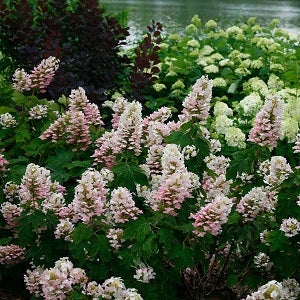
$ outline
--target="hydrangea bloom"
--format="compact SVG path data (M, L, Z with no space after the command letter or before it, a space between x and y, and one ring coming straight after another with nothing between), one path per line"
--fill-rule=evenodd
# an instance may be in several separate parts
M108 207L106 213L107 219L113 223L124 223L132 219L137 219L137 215L141 214L143 212L136 207L131 192L127 188L123 187L119 187L111 191L111 198L107 205Z
M16 127L18 124L18 123L14 116L9 113L5 113L0 115L0 125L5 129Z
M53 123L49 127L39 138L43 140L50 138L52 141L54 143L61 139L66 141L66 143L73 145L72 151L80 150L85 151L91 143L90 130L90 125L99 126L104 125L100 115L98 108L95 104L91 104L87 98L84 90L80 87L71 91L69 98L68 110Z
M8 168L9 163L5 158L4 156L1 152L2 152L0 148L0 171L0 172L5 173L7 170L7 166Z
M75 268L71 262L68 257L64 257L55 262L55 266L53 268L45 269L38 267L33 270L27 270L25 277L24 275L26 287L29 291L37 296L41 296L45 299L53 300L58 299L66 299L71 292L74 286L78 286L82 288L85 286L88 280L84 270L79 268Z
M105 187L105 183L99 171L92 169L88 169L83 173L81 178L78 182L78 184L75 188L75 194L71 206L74 216L74 221L76 222L80 219L83 223L87 223L95 216L100 216L104 214L105 210L106 197L107 191Z
M30 87L31 89L35 88L39 90L39 92L44 93L46 92L46 88L48 87L52 80L55 74L55 71L58 69L59 65L59 61L56 57L51 56L46 59L43 59L39 65L33 69L30 75L30 81L31 79Z
M17 218L20 217L21 213L24 210L19 206L10 202L4 202L1 204L1 208L0 210L6 223L6 228L9 229L13 229L17 227L19 223L18 224Z
M19 92L28 91L31 89L31 79L29 74L24 71L26 70L22 69L18 69L14 72L13 77L13 88Z
M152 279L155 279L155 275L156 275L152 267L146 265L142 263L138 265L136 269L136 273L133 277L138 281L145 283L149 283Z
M263 179L265 183L271 186L275 186L281 184L284 180L288 178L288 177L293 171L290 165L287 161L285 157L281 156L272 156L270 160L267 160L263 162L259 165L259 168L258 173L262 175L263 175Z
M286 218L288 219L283 219L280 228L280 230L283 231L286 237L292 237L296 235L300 232L300 223L297 219L293 218Z
M243 217L246 222L254 220L260 212L264 211L267 212L272 212L275 208L275 204L269 194L269 191L263 187L254 187L245 195L242 198L238 204L236 209Z
M280 282L275 281L277 280L272 280L267 283L264 285L258 288L258 290L247 296L244 300L267 300L265 299L274 300L296 300L300 292L300 290L299 285L295 279L287 279Z
M195 214L191 214L190 217L194 220L193 225L195 229L193 231L197 236L202 237L207 233L209 233L215 236L220 234L222 231L222 225L226 223L233 204L232 200L227 197L223 195L219 194L214 200L203 207L201 207L199 211Z
M300 131L297 135L295 145L293 146L294 152L295 153L300 153Z
M228 146L235 147L239 148L237 149L242 149L246 148L246 141L245 143L246 137L245 135L240 128L234 127L231 126L231 127L226 128L225 133L225 140Z
M25 252L25 248L21 248L19 245L11 244L10 245L0 246L0 264L7 265L17 264L18 263L24 259Z
M267 146L271 148L276 147L278 138L280 137L281 124L283 115L284 102L276 96L271 96L273 97L268 98L263 106L261 110L257 115L254 122L254 127L250 130L248 140L252 142L256 143L262 146Z
M270 261L270 257L264 253L260 252L259 254L254 257L254 263L256 267L266 269L264 270L269 271L273 265L274 264Z
M183 107L182 114L178 116L181 122L185 122L191 120L194 116L198 119L201 124L205 123L209 113L211 97L212 97L212 91L213 81L209 80L207 76L203 76L195 82L194 86L193 84L192 90L189 94L185 99L183 103Z
M33 107L29 110L29 119L40 119L47 116L48 108L48 106L46 105L40 105L40 104Z

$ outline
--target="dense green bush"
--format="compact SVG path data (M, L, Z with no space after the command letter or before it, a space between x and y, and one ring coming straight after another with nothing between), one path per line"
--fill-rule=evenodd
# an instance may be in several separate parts
M52 55L30 71L17 70L13 77L14 91L10 102L0 107L0 177L1 181L0 248L0 279L10 288L24 280L22 287L31 293L31 299L146 299L201 299L216 294L224 298L243 299L295 300L299 298L300 179L300 119L298 70L299 60L298 39L275 27L261 28L252 19L240 26L217 31L215 21L209 21L199 33L201 22L195 15L184 37L171 35L155 49L155 35L160 39L160 29L151 39L148 34L137 52L132 49L126 50L141 74L149 68L143 59L151 61L149 75L141 80L158 77L144 90L147 110L129 94L130 89L125 84L123 93L128 99L118 95L113 102L105 102L106 109L110 109L111 128L103 127L102 107L91 103L82 87L74 88L68 97L62 96L55 101L41 98L40 92L48 87L60 62ZM290 62L283 60L288 53Z

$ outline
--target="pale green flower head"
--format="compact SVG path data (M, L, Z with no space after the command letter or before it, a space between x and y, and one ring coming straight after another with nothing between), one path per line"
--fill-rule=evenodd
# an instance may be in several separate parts
M284 66L282 64L276 63L271 63L270 66L270 71L275 72L284 72Z
M166 89L166 88L165 84L157 83L156 82L153 86L154 90L157 92L159 92L165 89Z
M268 52L270 53L275 52L281 49L281 45L278 43L272 43L268 48Z
M284 37L288 39L289 37L289 36L288 32L280 28L277 28L274 33L274 36L280 37Z
M280 25L280 23L279 19L273 19L270 24L270 27L273 28L274 28Z
M255 25L256 21L256 18L254 17L252 17L248 19L247 22L248 25L251 26Z
M261 32L262 31L262 27L259 25L255 25L251 27L252 31L255 32Z
M219 53L214 53L210 56L211 58L211 60L212 58L214 62L219 61L223 59L224 59L223 55L222 55Z
M219 66L223 67L227 66L228 67L232 67L234 66L234 62L231 60L227 58L225 59L221 59L223 60L219 61Z
M213 29L217 27L217 22L213 20L210 20L206 22L205 27L205 28L209 29Z
M257 60L253 60L251 63L251 66L250 67L254 69L258 69L262 68L264 64L262 60L263 59L255 59Z
M256 45L261 48L266 49L270 47L273 43L270 39L263 37L259 37L261 38L258 38Z
M239 27L244 31L245 31L250 28L249 27L247 24L243 24Z
M214 74L219 72L219 67L215 65L209 65L205 67L203 68L205 69L203 69L205 73L209 74L214 73Z
M263 102L261 98L258 93L251 93L251 94L247 96L239 102L238 106L242 108L243 112L244 115L247 116L254 117L259 111L263 105Z
M232 26L228 28L227 27L226 31L229 35L234 36L235 36L239 34L243 34L243 32L241 28L237 26Z
M236 35L235 38L235 39L239 41L243 41L247 39L247 37L242 33L240 33Z
M205 67L209 65L214 64L214 60L209 56L203 56L201 54L197 60L197 64L202 66Z
M235 127L228 127L225 132L225 140L228 146L235 147L242 149L246 148L246 141L245 143L246 138L245 134L239 128Z
M228 56L230 59L235 58L241 58L242 55L240 51L236 50L233 50Z
M269 79L267 83L269 89L276 91L280 90L284 88L284 83L279 77L272 73L269 78Z
M242 76L246 76L251 74L250 70L248 68L244 68L238 67L240 68L236 68L234 71L235 74L238 75Z
M200 53L200 50L197 48L195 49L189 53L189 56L194 58L199 57Z
M250 91L254 91L259 92L264 95L268 90L268 87L266 83L258 77L254 77L247 80L249 81L245 83L242 85L246 88L244 89L247 90L247 86Z
M233 124L233 120L229 119L226 115L217 115L215 119L214 126L215 129L218 134L225 134L227 128L232 126Z
M252 60L248 59L246 59L242 61L241 62L239 66L241 68L250 68L251 66Z
M182 90L180 89L174 89L171 93L171 97L173 97L177 98L182 96L183 94Z
M188 24L190 25L186 26L185 31L186 34L191 36L196 34L198 30L198 28L193 24Z
M191 41L190 39L187 43L187 46L195 48L199 48L200 46L199 42L197 40L193 39Z
M172 88L171 86L172 90L179 89L184 89L185 87L184 83L182 83L184 82L178 79L172 86Z
M204 45L202 49L201 50L201 54L207 56L213 53L214 51L214 50L211 46L207 45Z
M227 104L223 102L219 101L214 105L214 114L215 116L220 115L232 116L233 114L233 112L231 108L229 108Z
M226 87L227 85L227 83L225 79L221 77L216 77L218 78L214 78L213 81L213 86L216 87Z
M180 39L180 38L179 34L170 34L168 38L173 41L179 41Z
M202 22L198 15L194 15L192 19L191 18L191 23L198 28L200 28L202 26Z
M299 130L298 122L296 119L289 117L288 118L284 118L284 119L281 124L281 129L280 138L281 140L286 139L288 143L293 143L296 141L296 137Z
M212 31L211 31L207 34L209 38L216 38L214 39L221 38L228 38L228 34L227 32L223 30L220 30L216 32Z
M160 43L159 46L161 49L162 50L167 50L169 46L169 44L165 43Z
M294 119L300 124L300 103L299 98L291 98L293 97L289 98L287 103L285 103L284 110L284 118L290 117Z

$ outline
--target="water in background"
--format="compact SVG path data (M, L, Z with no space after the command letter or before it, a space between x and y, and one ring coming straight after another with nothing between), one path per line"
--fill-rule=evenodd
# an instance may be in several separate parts
M151 19L163 23L165 31L174 33L182 30L189 24L192 17L197 14L204 23L210 19L213 19L224 25L232 26L236 24L240 21L244 21L251 17L255 17L258 25L266 26L275 18L280 20L281 28L300 35L300 0L201 0L108 0L102 0L101 3L105 4L107 10L114 13L119 12L125 9L129 9L129 26L132 35L140 34L146 31L146 27L151 24Z

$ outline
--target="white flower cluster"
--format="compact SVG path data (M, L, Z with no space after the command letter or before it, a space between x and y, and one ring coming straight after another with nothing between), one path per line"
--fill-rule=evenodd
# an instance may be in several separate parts
M156 274L155 273L152 267L146 266L146 265L142 263L140 264L139 264L136 270L136 274L133 277L137 280L144 283L149 283L150 281L150 280L154 279Z
M16 117L14 117L9 113L5 113L0 115L0 124L4 129L16 127L18 124L15 118Z
M297 219L293 218L286 218L288 219L283 219L280 228L280 230L283 231L286 237L292 237L296 235L300 232L300 223Z
M40 104L33 107L29 110L29 119L40 119L47 116L48 108L48 106L46 105L40 105Z
M298 296L300 293L300 288L298 282L294 279L287 279L280 282L275 281L277 280L272 280L267 283L264 285L258 288L258 290L249 295L244 299L246 300L267 300L265 299L274 300L296 300Z
M259 254L254 257L254 262L255 266L259 268L263 268L267 271L269 271L273 265L273 262L270 261L270 257L264 253L260 252Z

